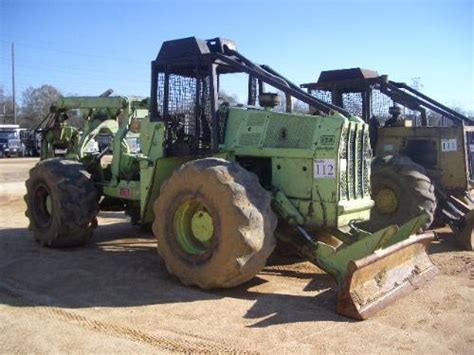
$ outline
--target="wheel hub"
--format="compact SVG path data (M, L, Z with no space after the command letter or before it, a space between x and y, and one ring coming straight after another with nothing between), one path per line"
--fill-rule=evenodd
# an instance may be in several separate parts
M201 210L195 213L192 218L191 223L191 229L196 239L202 242L207 242L211 239L214 232L214 228L211 215L205 211Z
M398 205L398 199L395 193L392 189L385 187L378 191L375 197L375 204L377 209L383 214L390 214L396 212Z
M174 218L174 227L176 240L183 251L192 255L198 255L207 253L211 247L214 234L214 227L213 218L205 206L200 201L190 200L181 204L176 211Z

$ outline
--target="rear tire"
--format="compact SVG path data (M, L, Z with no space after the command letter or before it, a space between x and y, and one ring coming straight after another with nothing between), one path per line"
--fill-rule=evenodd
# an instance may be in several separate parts
M375 201L375 205L371 212L370 229L377 230L393 224L401 225L425 211L429 217L429 221L421 228L425 230L432 224L437 204L434 190L434 186L423 167L415 163L407 157L401 156L399 157L389 156L383 157L376 157L372 163L371 183L372 187L372 197Z
M29 229L33 231L34 239L42 246L57 248L78 246L86 244L91 238L93 230L97 225L96 216L98 212L98 194L89 174L85 170L83 165L74 161L54 158L39 162L35 167L30 170L30 176L26 183L27 194L25 196L27 207L26 215L30 222Z
M158 242L158 252L163 258L169 272L178 277L184 285L195 285L204 289L233 287L252 279L265 265L275 246L274 232L277 219L271 208L271 195L260 186L257 176L242 168L239 164L216 158L206 158L186 163L179 169L162 185L160 195L154 205L155 219L152 228Z

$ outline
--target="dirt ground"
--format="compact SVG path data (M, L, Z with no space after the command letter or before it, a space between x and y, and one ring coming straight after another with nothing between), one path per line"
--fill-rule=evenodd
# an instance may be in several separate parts
M433 242L430 253L441 273L425 287L400 300L371 319L360 323L336 314L334 284L328 276L309 263L296 263L292 260L276 258L252 281L235 289L220 291L207 291L185 287L167 273L157 252L153 236L129 224L128 220L122 213L101 213L93 242L86 247L69 250L55 250L38 247L27 230L27 220L24 215L24 181L35 159L0 159L0 353L47 352L217 352L284 353L345 352L392 353L408 352L435 353L474 353L474 253L461 251L451 242L449 230L439 230L440 240Z

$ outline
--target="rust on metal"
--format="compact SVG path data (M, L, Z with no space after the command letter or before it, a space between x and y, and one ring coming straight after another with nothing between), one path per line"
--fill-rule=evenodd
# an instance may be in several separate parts
M339 290L337 309L338 313L357 319L366 319L412 291L418 288L436 275L438 271L427 255L426 248L435 235L431 232L413 236L403 241L385 249L380 249L368 256L356 261L351 261L348 266L348 271L344 285Z

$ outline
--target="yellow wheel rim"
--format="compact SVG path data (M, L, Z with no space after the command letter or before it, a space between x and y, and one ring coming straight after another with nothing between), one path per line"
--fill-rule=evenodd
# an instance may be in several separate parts
M378 211L383 214L391 214L397 211L398 205L398 199L395 193L392 189L385 187L378 191L375 197L375 205Z
M187 200L178 207L174 217L174 223L175 237L179 245L182 249L185 252L192 255L198 255L207 253L212 247L212 241L214 234L214 225L212 216L203 204L196 200Z

